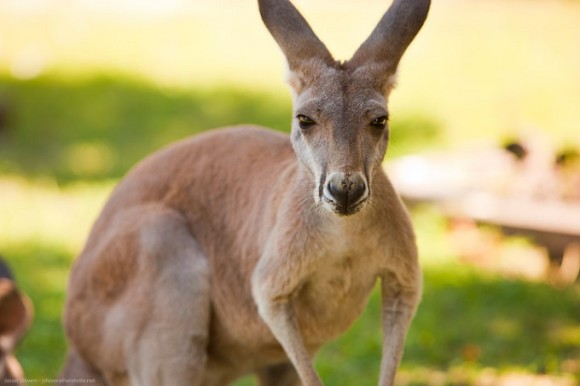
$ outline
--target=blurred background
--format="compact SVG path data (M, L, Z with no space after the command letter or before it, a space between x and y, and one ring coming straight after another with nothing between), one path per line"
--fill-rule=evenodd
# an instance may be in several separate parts
M580 136L580 0L434 0L426 24L400 64L398 87L390 97L392 139L385 164L409 201L417 233L425 279L423 302L410 331L398 385L576 385L580 380L580 286L576 280L580 234L578 150ZM288 131L291 113L290 96L285 84L283 55L262 25L255 0L0 0L0 252L11 266L21 289L31 297L36 310L34 324L16 353L29 379L56 378L66 350L61 318L69 269L111 189L132 165L147 154L175 140L218 126L252 123ZM365 313L345 336L323 348L315 364L328 385L368 385L377 383L381 343L379 297L375 292ZM348 59L374 27L391 2L386 0L293 0L336 58ZM566 248L551 248L550 242L532 243L525 232L514 232L524 227L521 222L505 224L481 213L481 199L474 212L448 204L464 201L466 191L486 194L486 204L507 192L515 204L527 198L521 210L527 214L558 207L555 225L547 231L565 236ZM545 193L545 185L564 187ZM543 225L536 217L524 224ZM235 385L253 385L250 377ZM502 149L510 143L511 154Z

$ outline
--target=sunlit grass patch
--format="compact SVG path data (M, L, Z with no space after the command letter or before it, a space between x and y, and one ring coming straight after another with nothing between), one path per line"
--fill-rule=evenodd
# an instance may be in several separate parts
M70 253L76 253L80 247L107 196L113 187L113 183L109 181L94 183L79 182L63 187L59 187L55 180L47 177L35 180L27 180L21 177L0 175L0 212L2 219L2 224L0 230L0 244L5 248L13 248L17 245L27 245L28 243L56 245Z

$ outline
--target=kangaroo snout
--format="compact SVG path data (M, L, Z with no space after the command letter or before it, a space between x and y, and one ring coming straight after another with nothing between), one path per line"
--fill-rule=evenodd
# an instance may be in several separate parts
M332 210L341 215L350 215L359 211L366 200L368 196L368 185L366 179L362 173L350 173L336 172L329 175L323 191L323 200L326 204L330 204Z

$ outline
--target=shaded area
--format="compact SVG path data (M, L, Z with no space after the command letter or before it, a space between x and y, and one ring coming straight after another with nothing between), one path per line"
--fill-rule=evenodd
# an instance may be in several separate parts
M545 284L516 280L511 280L489 274L483 274L465 267L451 264L435 268L431 266L425 269L423 299L407 339L405 355L402 364L402 371L407 384L425 384L425 371L447 372L445 384L474 384L472 371L491 367L501 371L520 369L537 374L550 374L573 373L578 370L580 359L580 310L577 306L580 302L580 286L576 285L563 290L557 290ZM376 290L364 315L347 334L323 349L317 364L326 382L330 384L373 384L377 383L381 351L380 308L380 295Z
M249 123L287 131L290 125L291 111L289 92L279 96L269 92L255 92L234 88L220 88L190 91L159 88L134 79L109 76L100 76L88 79L67 80L56 77L42 77L24 82L0 75L0 172L22 174L30 177L39 176L54 177L60 184L80 179L91 180L119 178L136 162L149 153L175 140L216 127ZM415 149L418 143L428 143L438 137L439 129L438 124L423 117L401 116L393 120L392 148L398 153Z
M557 290L546 284L515 280L479 272L463 267L459 269L450 265L428 270L426 274L423 301L409 337L405 363L413 365L445 368L467 362L480 366L502 368L517 367L540 373L548 372L558 373L566 358L580 360L580 307L580 287L576 285L563 290Z
M287 104L267 94L248 93L241 90L220 89L188 92L155 88L138 81L103 76L85 80L70 81L53 78L41 78L28 81L17 81L5 78L0 80L0 103L3 107L5 120L0 139L0 171L25 174L31 176L44 175L53 176L60 182L68 182L77 179L119 178L136 162L147 154L170 142L213 127L251 122L258 124L282 128L290 115Z

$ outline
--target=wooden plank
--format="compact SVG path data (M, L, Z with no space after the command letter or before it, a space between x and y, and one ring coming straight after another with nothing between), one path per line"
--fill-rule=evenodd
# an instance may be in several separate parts
M440 202L446 212L453 215L468 217L478 221L524 231L535 231L580 237L580 203L523 199L512 197L500 197L484 193L470 195L456 201L448 201Z

